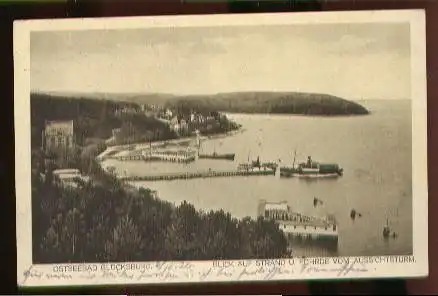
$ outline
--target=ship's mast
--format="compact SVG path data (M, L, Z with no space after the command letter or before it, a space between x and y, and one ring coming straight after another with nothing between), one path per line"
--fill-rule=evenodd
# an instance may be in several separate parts
M293 165L293 168L295 168L296 156L296 148L294 151Z

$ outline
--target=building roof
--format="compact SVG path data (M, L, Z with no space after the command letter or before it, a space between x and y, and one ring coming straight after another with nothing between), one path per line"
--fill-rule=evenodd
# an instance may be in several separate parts
M58 178L62 180L69 180L69 179L71 180L77 178L81 178L81 175L80 174L76 174L72 173L73 174L64 174L58 175Z

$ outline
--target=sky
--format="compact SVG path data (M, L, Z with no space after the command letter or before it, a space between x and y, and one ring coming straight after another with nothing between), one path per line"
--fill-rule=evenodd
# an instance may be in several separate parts
M325 93L349 99L410 99L410 44L409 23L370 23L366 24L312 24L226 27L152 28L144 29L32 32L30 48L31 56L31 90L38 91L99 92L110 93L149 93L204 94L240 91L295 91Z

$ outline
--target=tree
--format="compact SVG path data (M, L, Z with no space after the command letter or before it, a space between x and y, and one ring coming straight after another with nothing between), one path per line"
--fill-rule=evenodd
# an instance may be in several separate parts
M83 256L83 244L82 239L85 234L85 226L83 214L76 208L72 208L62 213L57 214L52 220L50 226L42 240L42 246L43 252L49 261L50 262L55 262L63 260L66 262L75 262Z
M112 232L112 236L110 240L108 240L105 246L105 250L107 255L107 259L111 261L119 261L124 262L138 260L141 250L142 238L139 232L137 227L129 216L121 217L118 224Z
M138 226L138 229L143 239L142 250L142 258L145 260L155 260L169 258L165 248L166 230L170 223L171 219L171 214L173 210L169 204L154 199L150 190L141 189L138 194L133 193L133 195L129 198L129 214Z
M246 218L239 221L224 211L213 211L206 213L196 210L193 205L185 202L177 207L170 203L159 199L150 189L136 189L129 187L115 176L103 170L94 157L96 151L95 147L81 151L81 171L87 167L92 179L87 182L79 182L78 188L64 187L52 182L52 175L50 167L43 178L36 170L32 171L32 205L34 258L37 263L122 261L193 260L272 258L285 256L287 244L283 233L274 222L261 219L255 220ZM38 154L34 154L33 163L37 163Z
M204 230L203 232L205 259L238 259L240 246L239 237L239 231L237 225L237 221L234 220L229 213L226 213L222 210L216 212L212 211L205 215L203 219L204 223L203 224Z
M277 258L283 257L287 251L287 240L283 233L275 222L269 220L265 220L262 216L255 221L248 218L242 219L239 225L241 245L245 247L240 250L244 253L241 254L242 258L256 258L260 259Z
M42 150L38 149L32 149L31 154L31 170L37 173L43 173L44 171L44 153Z
M165 242L165 248L169 255L174 260L189 260L192 258L198 258L202 254L203 244L200 234L200 230L203 224L195 208L185 201L172 212L170 225L167 228L167 234Z

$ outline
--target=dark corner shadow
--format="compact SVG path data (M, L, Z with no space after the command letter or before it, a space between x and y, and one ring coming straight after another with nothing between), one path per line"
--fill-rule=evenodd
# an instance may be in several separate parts
M309 284L309 294L312 295L379 295L409 295L405 281L397 279L393 280L368 280L346 281L322 281L314 282Z
M323 0L310 0L306 1L298 0L280 1L282 0L260 1L253 1L237 0L235 1L230 1L229 6L229 12L234 13L256 13L279 12L295 12L314 11L318 11L322 10Z

